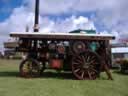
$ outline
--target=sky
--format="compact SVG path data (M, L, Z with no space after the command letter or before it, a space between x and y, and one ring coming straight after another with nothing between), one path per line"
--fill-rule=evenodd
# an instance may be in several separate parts
M94 29L98 32L103 33L108 33L113 34L117 37L121 34L127 34L128 26L128 10L127 12L128 6L128 0L40 0L40 17L39 21L40 25L40 32L68 32L77 29ZM29 31L33 31L34 13L34 8L35 0L0 0L0 50L4 41L7 41L9 37L9 33L15 31L20 32L25 31L25 27L27 26L29 27Z

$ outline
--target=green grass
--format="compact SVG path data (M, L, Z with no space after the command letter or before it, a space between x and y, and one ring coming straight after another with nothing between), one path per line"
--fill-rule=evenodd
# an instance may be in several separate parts
M19 77L18 70L19 62L21 61L15 60L0 60L0 96L128 96L128 75L123 75L116 72L112 70L112 72L114 79L113 81L109 80L106 80L106 74L102 73L101 77L99 79L95 80L73 80L72 74L63 73L59 74L55 73L47 72L39 78L30 79L26 79Z

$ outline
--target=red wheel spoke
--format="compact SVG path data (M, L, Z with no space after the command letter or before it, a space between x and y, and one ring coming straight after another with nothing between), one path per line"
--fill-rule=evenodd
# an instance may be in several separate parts
M90 56L88 56L86 61L89 62L90 58Z
M93 56L92 55L91 60L96 58L94 57L96 56Z
M79 64L83 64L84 63L80 60L76 59L75 61L79 63Z
M75 70L79 68L80 69L81 69L81 65L78 65L74 66L74 68Z
M83 70L81 76L83 79L84 77L85 72Z
M91 74L88 69L87 73L88 72L89 79L93 79L92 78Z
M98 73L97 70L93 69L90 69L93 71L97 73Z
M74 71L76 74L79 70L80 72L80 67L79 69L75 69Z
M97 60L93 59L95 60L92 60L88 63L93 64L95 64L93 63Z
M81 56L78 56L78 59L82 60Z
M98 73L97 70L93 69L95 68L91 68L88 70L96 72L97 73Z
M77 62L73 62L74 65L79 65L79 63Z
M86 60L84 56L82 56L83 62L84 65L86 63L85 59Z

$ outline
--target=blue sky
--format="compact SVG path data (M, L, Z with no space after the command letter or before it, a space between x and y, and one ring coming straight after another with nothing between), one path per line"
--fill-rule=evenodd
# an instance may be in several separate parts
M14 8L18 7L22 4L22 0L0 0L0 22L1 22L8 18L11 14Z
M40 32L68 32L79 28L82 29L94 29L99 32L102 33L110 33L115 35L118 36L121 34L126 34L128 29L128 10L127 12L128 6L128 0L40 0ZM17 31L20 32L25 31L25 27L29 25L29 31L33 31L34 11L35 0L0 0L0 45L2 45L4 41L8 41L9 33L13 31Z

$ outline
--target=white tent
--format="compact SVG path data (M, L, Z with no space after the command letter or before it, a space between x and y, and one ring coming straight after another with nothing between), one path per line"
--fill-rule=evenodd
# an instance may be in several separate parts
M128 47L118 47L116 48L112 48L112 53L128 53Z

